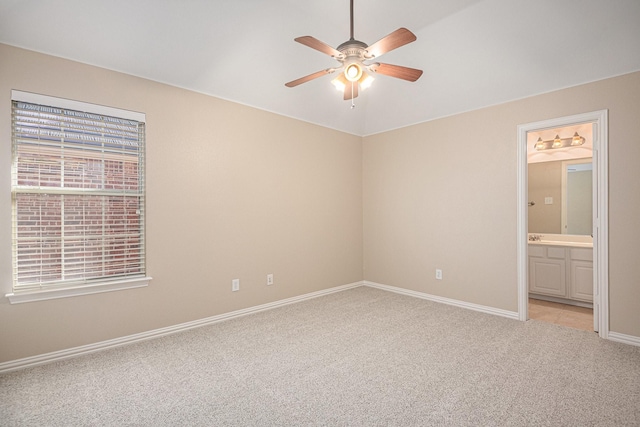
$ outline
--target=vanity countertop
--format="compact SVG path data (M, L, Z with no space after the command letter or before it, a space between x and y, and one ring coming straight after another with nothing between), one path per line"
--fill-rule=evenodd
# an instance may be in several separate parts
M579 242L557 241L548 241L542 240L540 241L528 241L529 246L530 245L556 246L568 247L587 248L593 248L593 242Z
M588 235L551 234L528 233L528 244L532 245L553 246L584 248L593 248L593 238Z

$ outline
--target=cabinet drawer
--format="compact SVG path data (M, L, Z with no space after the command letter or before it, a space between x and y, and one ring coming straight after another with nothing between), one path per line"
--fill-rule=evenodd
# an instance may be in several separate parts
M528 245L528 252L529 256L540 257L544 257L544 248L543 246L535 245Z
M548 258L561 259L565 259L566 253L564 248L556 247L547 247L547 256Z
M571 251L571 260L593 261L593 249L579 248L573 248L569 251Z

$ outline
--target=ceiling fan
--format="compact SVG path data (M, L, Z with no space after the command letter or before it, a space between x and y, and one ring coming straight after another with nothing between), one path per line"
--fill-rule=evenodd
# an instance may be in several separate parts
M336 67L328 68L286 83L286 87L294 87L317 78L336 72L341 72L332 82L338 90L344 91L344 100L350 100L358 96L358 88L366 89L373 80L372 74L377 73L413 82L422 75L423 70L371 61L386 53L416 40L417 38L412 32L405 28L400 28L384 37L370 46L354 38L353 0L350 0L350 39L334 48L311 36L303 36L294 39L295 41L333 57L341 64Z

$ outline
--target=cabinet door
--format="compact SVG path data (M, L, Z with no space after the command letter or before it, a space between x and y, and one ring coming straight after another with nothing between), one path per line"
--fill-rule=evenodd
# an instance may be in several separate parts
M566 286L566 264L565 259L554 259L530 257L529 262L529 273L530 277L529 284L529 291L533 293L563 297L567 297Z
M593 264L589 261L571 261L571 269L570 298L575 299L592 302L593 300Z

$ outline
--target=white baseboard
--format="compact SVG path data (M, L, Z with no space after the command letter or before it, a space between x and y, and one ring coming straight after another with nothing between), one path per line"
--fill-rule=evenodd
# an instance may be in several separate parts
M428 300L486 313L505 317L516 320L519 320L518 312L514 312L506 310L476 304L443 297L433 295L397 287L377 283L364 280L363 285L387 291ZM612 341L618 342L634 346L640 346L640 337L614 332L609 332L606 338Z
M396 293L446 304L485 313L505 317L516 320L518 320L518 313L511 311L496 308L467 302L433 295L421 292L406 289L368 281L364 281L364 285L371 287Z
M382 290L423 299L508 318L518 320L518 313L506 310L433 295L425 293L367 281L360 281L294 297L240 310L154 330L96 343L6 362L0 363L0 374L17 370L72 358L112 348L156 338L223 321L267 310L362 286L366 286ZM609 331L608 339L635 346L640 346L640 337L632 336Z
M6 362L0 363L0 374L12 371L59 361L125 345L160 337L219 322L263 311L272 309L341 291L362 286L365 282L356 282L349 284L335 287L294 297L227 313L167 327L96 343L43 354Z
M640 337L629 335L624 334L610 331L607 338L612 341L618 342L626 344L640 347Z

